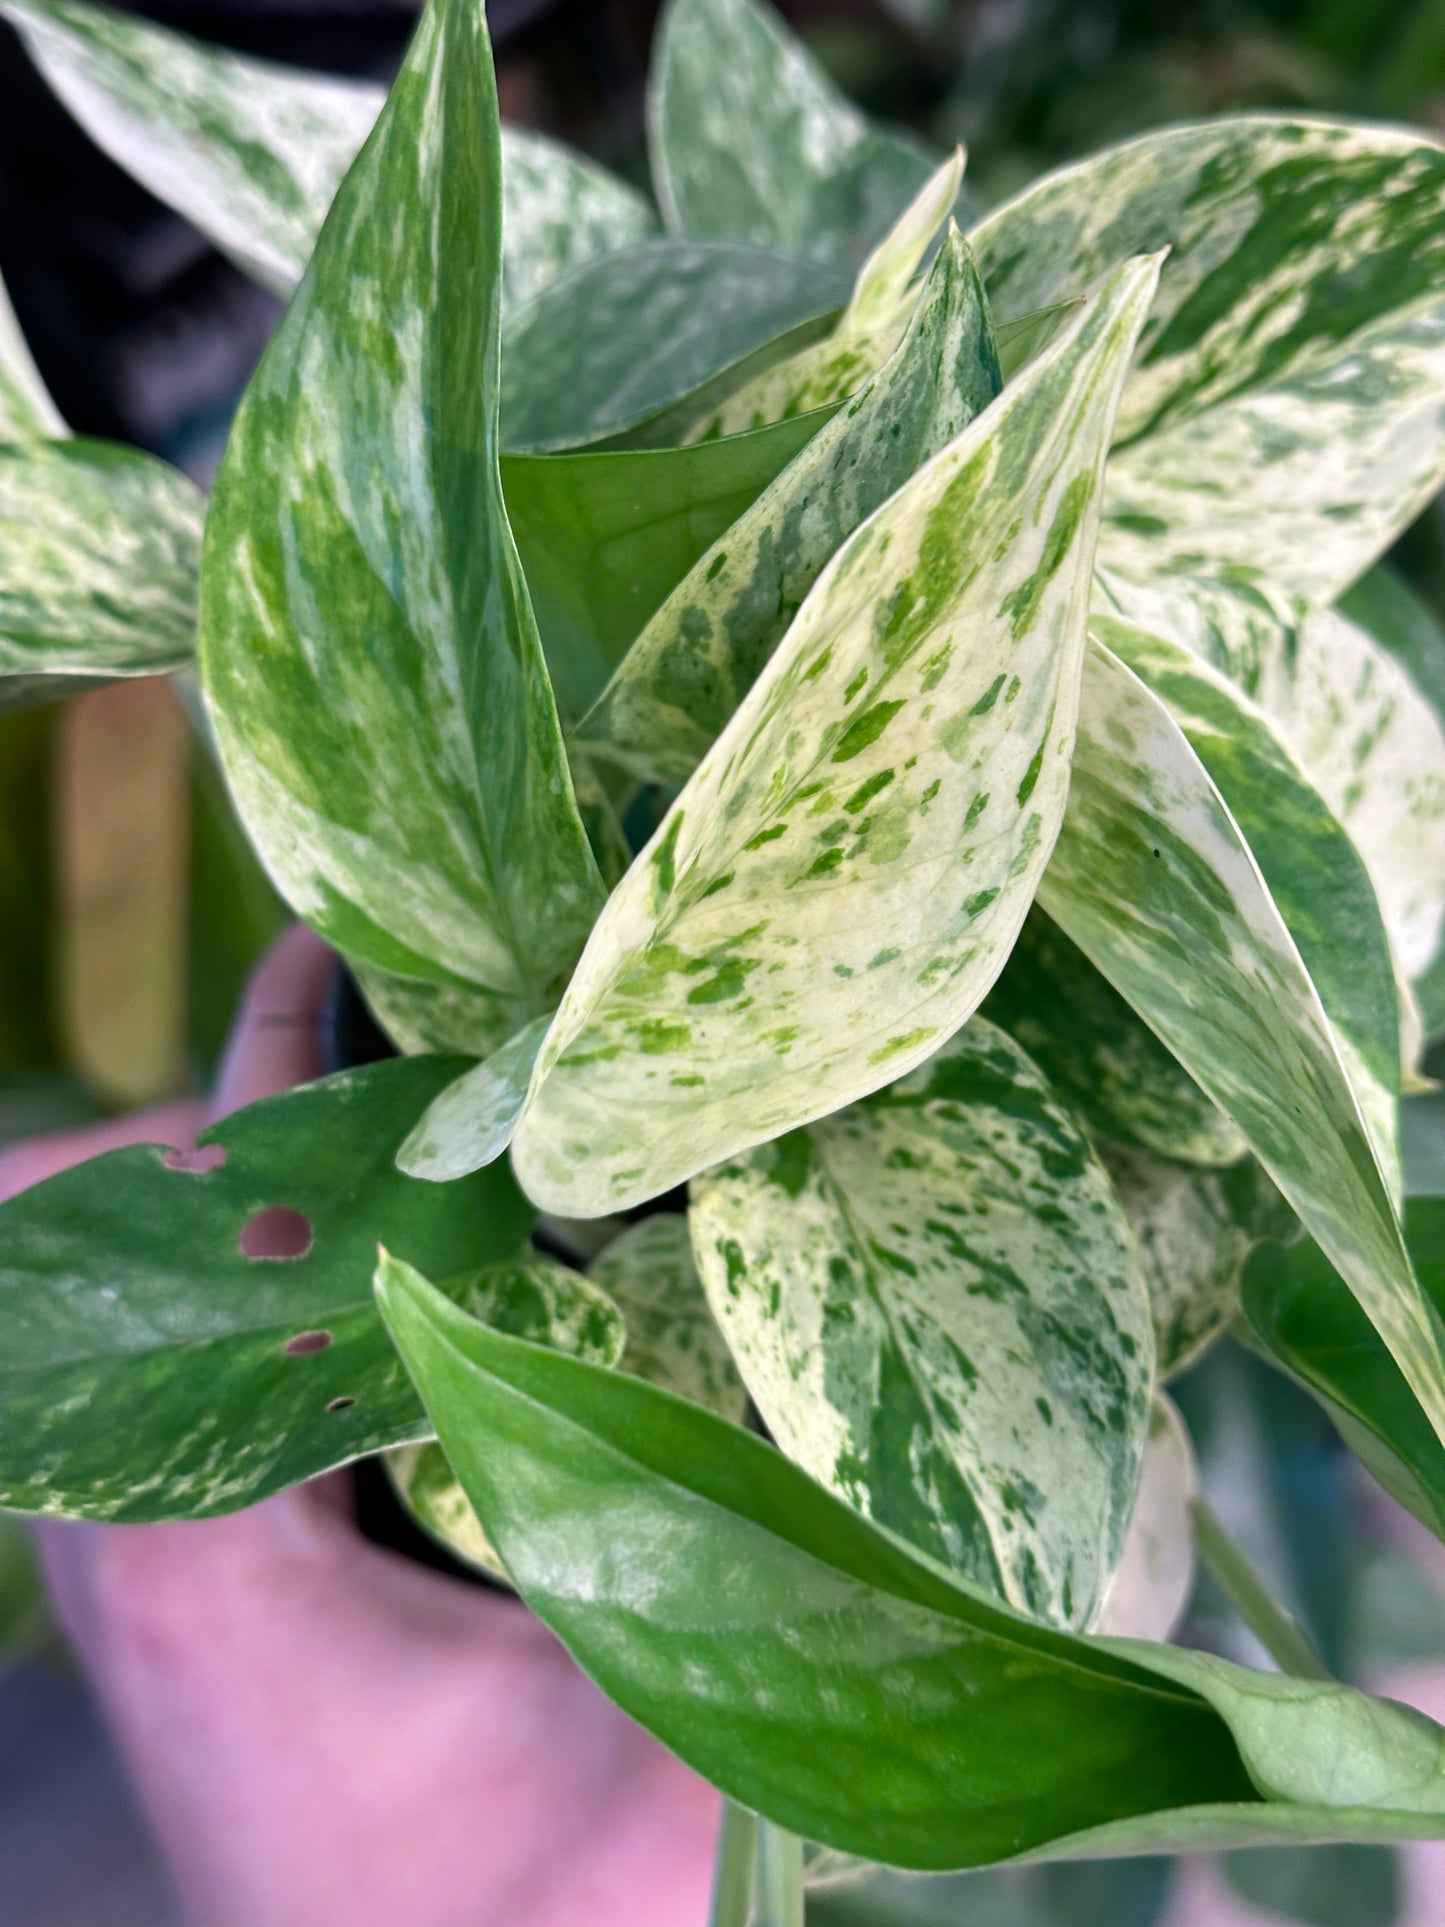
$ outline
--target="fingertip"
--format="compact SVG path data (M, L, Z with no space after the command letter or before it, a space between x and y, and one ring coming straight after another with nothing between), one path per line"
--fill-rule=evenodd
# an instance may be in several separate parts
M279 938L252 974L224 1059L211 1109L212 1118L220 1118L246 1105L320 1076L325 1068L320 1022L338 964L334 952L304 924L295 924Z

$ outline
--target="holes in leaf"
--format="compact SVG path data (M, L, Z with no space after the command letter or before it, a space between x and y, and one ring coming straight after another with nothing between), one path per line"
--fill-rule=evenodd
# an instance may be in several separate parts
M301 1212L285 1206L275 1206L258 1211L247 1222L240 1233L239 1248L243 1256L254 1261L277 1261L298 1259L308 1252L314 1239L311 1224Z
M354 1396L348 1395L341 1395L329 1401L325 1408L328 1414L335 1414L353 1407L357 1402Z
M316 1329L303 1331L295 1335L284 1344L283 1350L287 1356L302 1356L320 1352L328 1348L333 1341L332 1334L328 1331Z
M164 1167L172 1171L202 1174L221 1168L227 1162L227 1153L224 1145L212 1144L194 1150L186 1151L173 1150L167 1153L163 1159Z

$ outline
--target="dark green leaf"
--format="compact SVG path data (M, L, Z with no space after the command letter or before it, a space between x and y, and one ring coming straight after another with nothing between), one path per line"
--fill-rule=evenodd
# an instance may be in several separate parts
M420 1183L397 1172L394 1152L416 1114L463 1066L455 1059L413 1058L379 1063L251 1106L202 1135L226 1155L185 1165L153 1147L119 1150L54 1177L0 1207L0 1504L28 1511L134 1521L229 1511L356 1456L427 1434L426 1422L376 1316L370 1285L379 1240L442 1279L516 1253L532 1220L504 1165L447 1187ZM296 1247L310 1227L304 1256L248 1258L243 1248Z
M733 1799L820 1844L923 1869L976 1864L1024 1852L1165 1851L1178 1843L1221 1846L1284 1838L1433 1838L1445 1833L1445 1733L1422 1716L1343 1688L1249 1672L1209 1656L1131 1641L1074 1639L1017 1616L959 1583L813 1484L763 1441L653 1387L493 1333L425 1287L383 1284L381 1307L455 1468L522 1595L612 1698Z
M1440 1537L1445 1538L1445 1450L1398 1367L1345 1284L1315 1243L1307 1241L1288 1247L1272 1243L1261 1246L1246 1264L1242 1302L1254 1336L1265 1352L1301 1380L1324 1403L1347 1442L1385 1487ZM1445 1316L1445 1198L1414 1197L1406 1201L1405 1234L1420 1286L1437 1311Z

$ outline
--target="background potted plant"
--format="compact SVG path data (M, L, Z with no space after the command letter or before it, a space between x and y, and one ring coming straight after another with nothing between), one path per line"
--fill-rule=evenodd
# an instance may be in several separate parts
M751 0L674 0L660 39L649 109L656 203L555 144L499 127L484 17L468 0L432 4L390 94L263 69L68 0L11 0L5 10L92 135L290 302L239 414L211 499L137 452L66 438L17 335L6 331L0 489L0 673L7 703L198 662L202 714L239 815L279 891L340 952L399 1055L254 1106L211 1131L204 1160L125 1150L42 1184L0 1211L0 1499L17 1511L122 1520L207 1516L377 1451L426 1530L512 1585L616 1701L729 1796L715 1918L763 1918L801 1919L806 1840L818 1883L875 1862L926 1870L1275 1841L1436 1838L1445 1808L1437 1728L1334 1682L1193 1498L1188 1440L1159 1385L1231 1326L1316 1395L1373 1474L1438 1534L1445 1481L1439 1202L1403 1194L1399 1100L1445 1010L1445 738L1428 694L1441 649L1375 562L1445 474L1444 154L1416 132L1273 116L1169 128L1056 172L976 221L951 160L864 121ZM1169 1646L1194 1536L1283 1672Z

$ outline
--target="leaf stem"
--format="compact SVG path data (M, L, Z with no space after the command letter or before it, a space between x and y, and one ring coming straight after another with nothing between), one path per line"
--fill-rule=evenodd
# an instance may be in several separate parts
M1265 1581L1240 1547L1229 1537L1208 1501L1199 1496L1193 1505L1195 1539L1200 1558L1244 1623L1252 1631L1283 1672L1297 1678L1330 1681L1334 1678L1294 1616L1275 1598Z
M709 1927L747 1927L751 1908L758 1822L754 1814L729 1800L724 1801L714 1868Z
M797 1837L760 1818L757 1823L756 1868L757 1872L756 1903L753 1927L805 1927L803 1842Z

